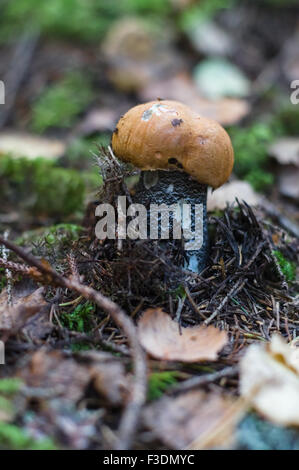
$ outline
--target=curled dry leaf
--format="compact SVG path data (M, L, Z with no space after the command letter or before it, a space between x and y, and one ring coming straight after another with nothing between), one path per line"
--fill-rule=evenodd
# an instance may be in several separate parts
M260 203L260 195L255 192L252 187L248 182L244 181L235 180L225 184L212 193L210 188L208 193L207 208L208 211L213 211L218 209L223 210L227 204L236 204L236 198L242 201L246 201L250 206L254 206Z
M210 361L216 360L218 352L225 346L228 340L227 333L212 326L205 327L201 326L183 328L179 329L178 323L172 320L171 317L160 309L147 309L140 319L138 325L138 333L140 341L145 350L151 355L156 358L164 360L185 362Z
M172 448L178 449L189 448L191 443L191 448L214 448L227 447L232 444L235 426L241 417L240 407L235 407L235 401L231 398L222 396L215 393L206 393L202 391L192 391L174 398L164 397L150 405L145 410L144 417L146 425L152 430L156 437L162 440L164 444ZM222 425L221 432L213 433Z
M278 335L274 335L270 342L262 345L258 344L250 345L240 363L240 392L244 397L249 398L255 409L272 422L285 426L292 425L299 426L299 350L294 346L288 344Z

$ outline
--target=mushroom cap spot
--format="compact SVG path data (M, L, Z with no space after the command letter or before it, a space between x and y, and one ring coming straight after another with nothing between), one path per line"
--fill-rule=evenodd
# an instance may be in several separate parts
M168 160L176 159L179 167L200 183L216 188L225 183L231 174L234 161L234 153L230 138L220 124L213 120L200 116L184 104L174 101L163 100L150 102L133 107L125 115L121 117L117 125L118 131L112 135L112 148L115 155L120 159L144 170L173 170L174 165ZM173 126L172 121L180 120L180 125Z

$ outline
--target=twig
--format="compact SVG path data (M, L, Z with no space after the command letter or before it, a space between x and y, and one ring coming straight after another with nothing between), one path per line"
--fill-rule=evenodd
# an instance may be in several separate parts
M24 275L26 275L30 276L30 268L27 266L23 264L17 263L11 261L7 261L6 256L3 256L3 258L0 258L0 266L1 266L10 271L21 273Z
M188 391L216 381L222 378L227 377L232 377L237 375L238 371L238 366L230 366L232 367L227 367L219 371L199 376L192 377L177 385L170 387L167 392L169 394L174 394Z
M119 327L123 330L127 337L130 344L135 376L131 392L131 400L129 400L121 419L117 440L114 446L115 450L125 450L129 448L135 433L142 406L146 399L146 386L147 372L145 355L137 337L136 329L130 317L114 302L89 286L85 286L76 280L66 278L58 273L49 265L41 262L32 255L26 252L18 246L0 236L0 243L4 245L14 252L30 265L35 267L43 276L45 282L76 291L85 298L93 302L108 313Z
M186 285L184 288L188 299L195 312L201 316L205 321L206 317L201 311L193 299L190 292L188 287Z
M74 280L80 281L80 277L74 253L73 254L73 250L71 253L67 255L67 259L71 272L71 274Z
M247 281L247 278L243 279L245 280L239 279L237 282L227 294L219 305L213 313L204 322L205 325L208 325L220 312L226 304L231 297L232 297L242 289Z

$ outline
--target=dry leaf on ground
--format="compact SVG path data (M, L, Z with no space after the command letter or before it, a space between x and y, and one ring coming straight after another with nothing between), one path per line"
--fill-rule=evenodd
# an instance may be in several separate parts
M30 387L43 388L47 390L52 390L53 395L74 402L76 402L83 397L89 384L97 394L100 399L113 406L121 405L126 397L128 388L128 382L123 364L119 360L107 353L95 353L91 356L87 353L77 354L75 357L67 355L60 351L53 351L39 350L27 358L27 362L26 366L22 365L16 374Z
M178 323L172 320L171 317L160 309L149 309L144 312L138 323L138 333L140 341L145 350L155 358L172 361L192 362L203 361L212 361L217 359L217 354L226 344L228 340L227 333L212 326L200 326L184 328L179 329Z
M49 325L45 317L49 309L49 305L45 300L43 295L44 291L44 286L37 289L29 282L21 282L14 287L11 294L12 298L12 305L9 305L7 288L3 290L0 295L0 332L2 332L4 338L16 333L25 327L27 333L32 339L35 337L41 337L45 332L45 326L49 331ZM42 313L43 331L41 329L41 321L37 318Z
M213 211L218 209L222 210L226 208L227 203L230 204L236 204L236 197L241 201L246 201L250 206L254 206L260 203L260 195L254 191L252 187L248 182L244 181L235 180L225 184L213 192L210 188L208 193L207 208L208 211Z
M275 157L278 162L283 165L291 164L299 166L299 138L295 137L286 137L276 140L269 148L269 154Z
M275 423L286 426L293 425L299 426L299 349L288 344L278 335L274 335L269 343L265 344L256 344L250 345L240 363L240 394L249 399L256 410L269 420Z
M66 145L63 141L55 139L51 139L34 135L16 132L2 132L0 135L0 154L10 154L17 157L26 157L30 159L34 159L40 157L51 159L57 158L63 155L65 151Z
M118 120L119 116L119 109L105 108L95 108L90 111L83 119L78 125L75 129L73 134L77 137L80 136L84 136L96 133L97 132L113 131Z
M232 125L238 122L249 113L250 109L248 102L246 100L235 98L223 98L216 100L210 100L201 96L196 86L190 77L186 73L181 73L171 78L150 83L148 86L143 88L140 93L140 98L145 101L153 100L158 98L180 101L189 106L197 112L202 115L209 118L214 119L223 125Z
M192 391L174 398L164 397L150 405L146 409L144 415L146 425L152 430L156 437L162 440L164 444L172 448L179 449L183 449L190 446L194 449L193 443L198 442L200 448L200 441L204 447L204 442L209 443L205 448L212 448L228 447L232 443L234 431L236 425L241 416L239 407L234 408L235 402L232 398L221 396L215 393L206 393L202 391ZM216 432L220 424L223 425L222 432Z

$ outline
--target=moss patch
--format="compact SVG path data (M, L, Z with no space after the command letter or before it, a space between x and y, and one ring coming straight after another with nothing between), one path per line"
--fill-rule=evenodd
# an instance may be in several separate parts
M0 158L0 196L7 206L25 210L35 215L53 217L57 219L61 219L82 210L83 209L85 196L87 191L95 190L98 186L100 179L95 173L84 172L80 173L73 169L68 169L57 166L54 162L46 160L42 158L31 160L24 158L14 158L10 156L4 156Z
M34 131L41 133L52 127L67 128L71 126L75 121L79 113L82 112L91 101L93 96L91 84L88 77L78 72L70 72L59 82L48 87L41 95L33 105L32 112L32 121L31 126Z

